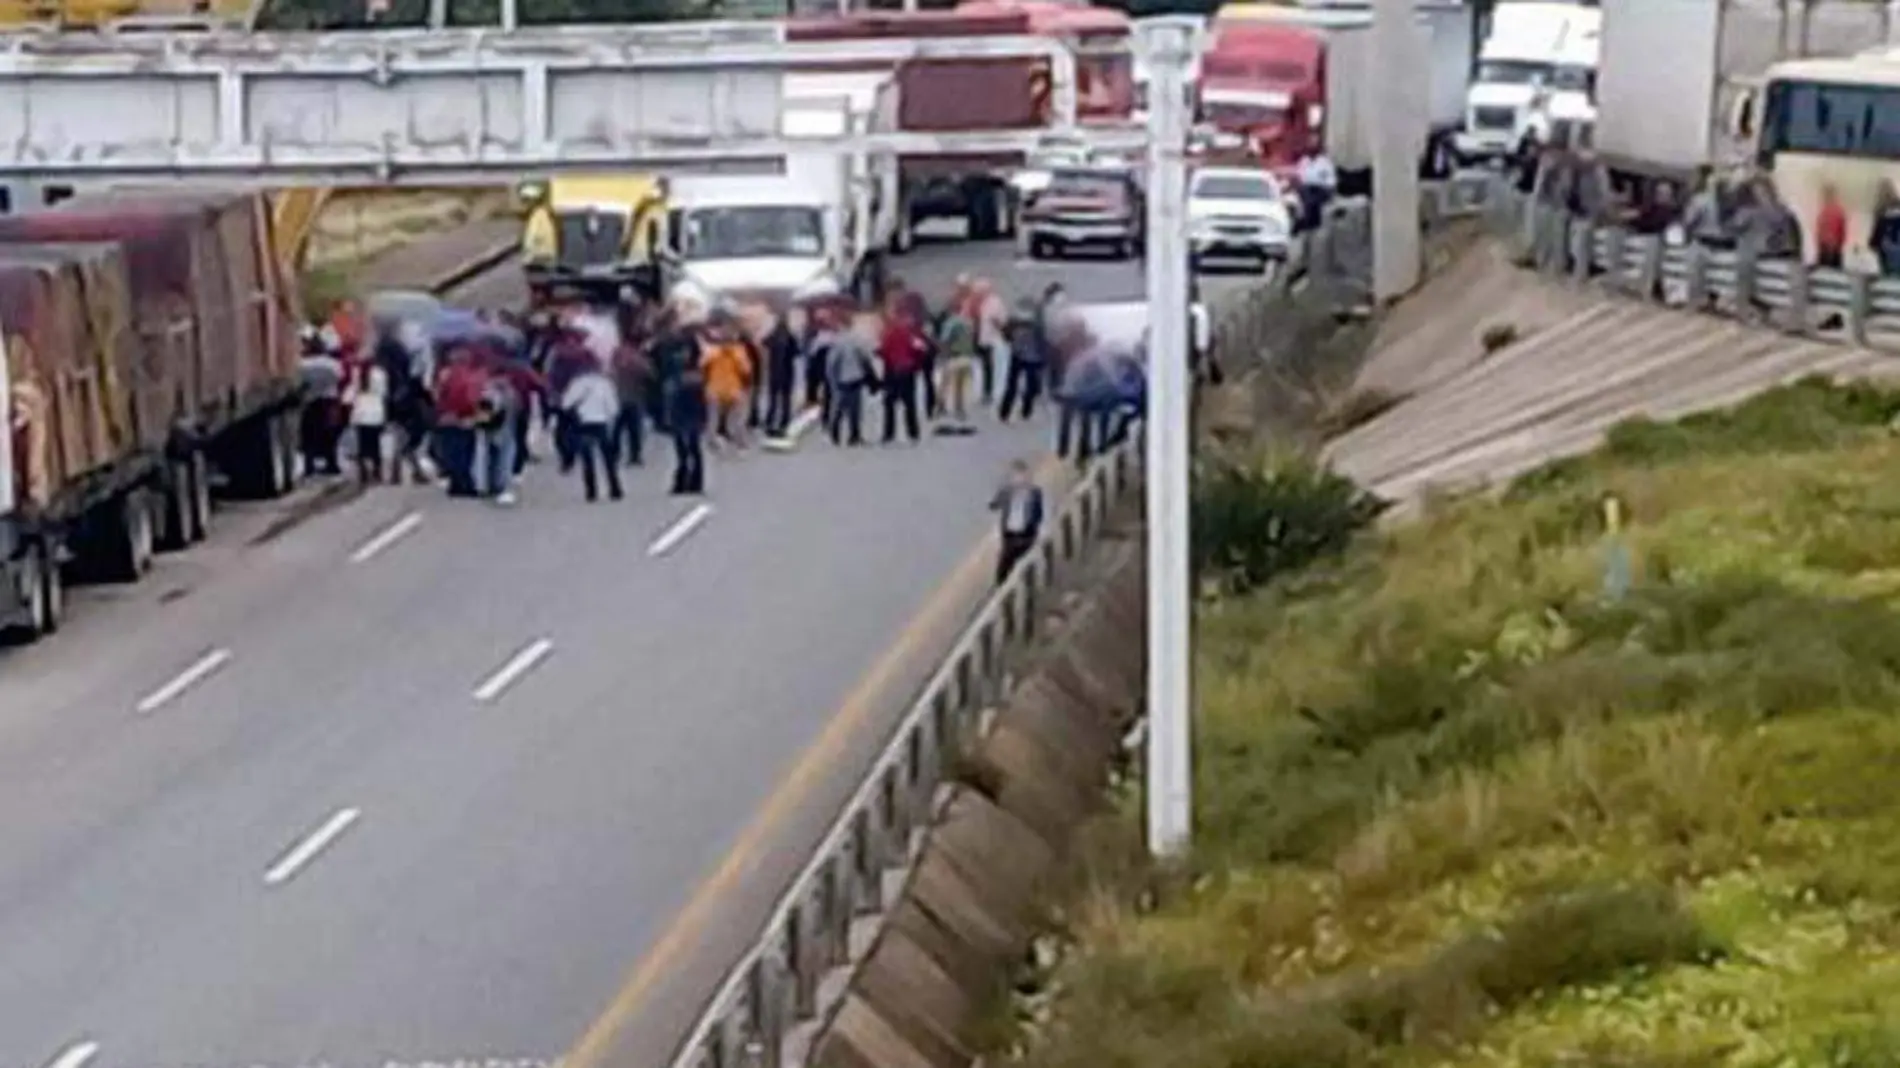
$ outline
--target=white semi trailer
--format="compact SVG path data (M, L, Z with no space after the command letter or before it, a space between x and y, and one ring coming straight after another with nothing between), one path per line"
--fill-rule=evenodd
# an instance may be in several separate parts
M1704 168L1726 170L1749 162L1749 145L1741 133L1751 128L1761 77L1774 62L1795 56L1847 56L1879 45L1888 39L1889 5L1856 0L1650 0L1600 0L1603 17L1595 146L1619 186L1638 196L1663 180L1685 189Z

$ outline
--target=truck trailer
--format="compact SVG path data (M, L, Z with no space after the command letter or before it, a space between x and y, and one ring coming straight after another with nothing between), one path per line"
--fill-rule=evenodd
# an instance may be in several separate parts
M129 192L76 197L55 209L0 218L0 327L9 349L5 395L15 430L8 440L6 492L0 498L1 617L31 636L57 626L61 579L133 581L149 566L152 549L179 549L206 536L214 487L232 496L268 499L291 489L295 468L294 418L298 392L297 301L293 283L274 254L266 200L255 193Z
M796 42L918 37L1045 36L1070 42L1077 51L1077 120L1128 120L1134 112L1134 70L1127 16L1117 11L1051 2L976 0L953 9L905 13L857 11L844 15L792 19L786 26L787 39ZM1033 130L1047 128L1053 119L1050 71L1046 60L1006 59L933 59L873 68L895 76L899 104L896 128L902 132L925 133L965 130ZM900 158L902 203L894 245L900 253L913 246L915 225L934 218L964 219L970 239L1010 237L1014 210L1008 175L1023 163L1022 158L912 155Z
M1747 129L1762 76L1773 63L1792 57L1849 55L1882 44L1886 34L1884 5L1843 0L1783 3L1775 0L1602 0L1602 46L1598 77L1595 146L1620 190L1643 197L1660 181L1686 189L1705 168L1723 170L1746 163L1750 146L1738 133Z

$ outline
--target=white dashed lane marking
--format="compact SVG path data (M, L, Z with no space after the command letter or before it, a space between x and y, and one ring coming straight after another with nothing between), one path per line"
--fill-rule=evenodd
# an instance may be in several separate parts
M177 698L190 688L223 668L232 658L232 652L225 648L217 648L209 651L157 689L148 694L137 703L136 710L140 715L149 714Z
M664 555L676 547L688 537L714 513L714 507L708 503L700 503L681 516L652 542L648 549L649 557L658 557Z
M491 702L497 698L520 678L532 669L553 650L553 642L546 638L540 638L521 649L496 671L477 686L473 694L475 699L482 702Z
M361 816L360 809L344 808L335 813L319 827L292 846L279 860L268 869L264 877L266 885L277 886L289 881L348 830Z
M360 564L373 558L415 531L424 521L420 512L410 512L359 546L350 556L350 562Z

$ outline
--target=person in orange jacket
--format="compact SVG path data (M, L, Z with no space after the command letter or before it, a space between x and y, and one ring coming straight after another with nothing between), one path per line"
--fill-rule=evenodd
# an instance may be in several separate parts
M725 314L717 314L710 319L702 336L702 367L705 379L707 399L714 414L715 437L735 446L743 445L744 412L747 392L755 378L755 370L748 346L733 318Z

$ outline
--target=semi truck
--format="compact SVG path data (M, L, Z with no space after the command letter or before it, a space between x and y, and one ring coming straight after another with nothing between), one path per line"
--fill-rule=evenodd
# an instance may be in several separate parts
M298 390L297 295L272 246L268 205L259 193L129 192L78 196L54 209L0 218L0 331L6 347L6 370L0 384L10 418L0 485L0 623L29 638L57 628L65 580L133 581L148 570L154 550L182 548L203 538L210 527L213 493L265 499L290 490L295 470L294 416Z
M623 174L560 175L548 180L520 183L516 192L524 212L522 240L523 269L536 305L556 289L571 289L591 298L610 302L627 288L647 299L658 299L666 284L659 254L666 243L667 182L659 176L631 172Z
M1587 124L1595 118L1594 94L1601 49L1601 10L1578 3L1555 0L1509 0L1496 6L1479 57L1478 69L1468 91L1465 124L1455 141L1459 156L1468 162L1491 161L1515 155L1527 141L1550 144L1563 124Z
M1370 191L1374 120L1370 5L1364 0L1311 0L1301 6L1253 3L1227 5L1215 18L1210 48L1202 61L1200 101L1202 122L1211 132L1242 140L1268 168L1288 175L1311 145L1322 145L1340 173L1341 192L1352 194ZM1444 171L1449 164L1436 149L1462 123L1466 90L1472 66L1473 35L1470 8L1448 0L1418 0L1419 33L1414 41L1419 84L1418 139L1427 152L1420 165L1429 175Z
M971 0L951 10L908 12L857 11L842 15L796 18L787 23L786 39L796 42L918 37L1047 36L1068 42L1077 50L1077 112L1079 121L1128 120L1134 112L1135 86L1128 16L1118 11L1042 0ZM1024 59L934 59L873 68L895 77L898 101L897 130L924 133L979 129L1032 130L1047 127L1053 119L1050 71L1046 60ZM902 203L894 246L901 253L914 245L916 225L935 218L965 219L970 239L1010 237L1015 216L1009 174L1023 163L1022 158L913 155L899 159Z
M1746 163L1751 152L1747 137L1763 74L1777 61L1799 57L1847 56L1879 45L1886 39L1886 5L1842 0L1818 0L1811 4L1756 0L1741 4L1732 0L1602 0L1602 53L1597 86L1598 113L1593 143L1619 188L1630 196L1645 197L1660 182L1687 189L1706 168L1720 172Z

